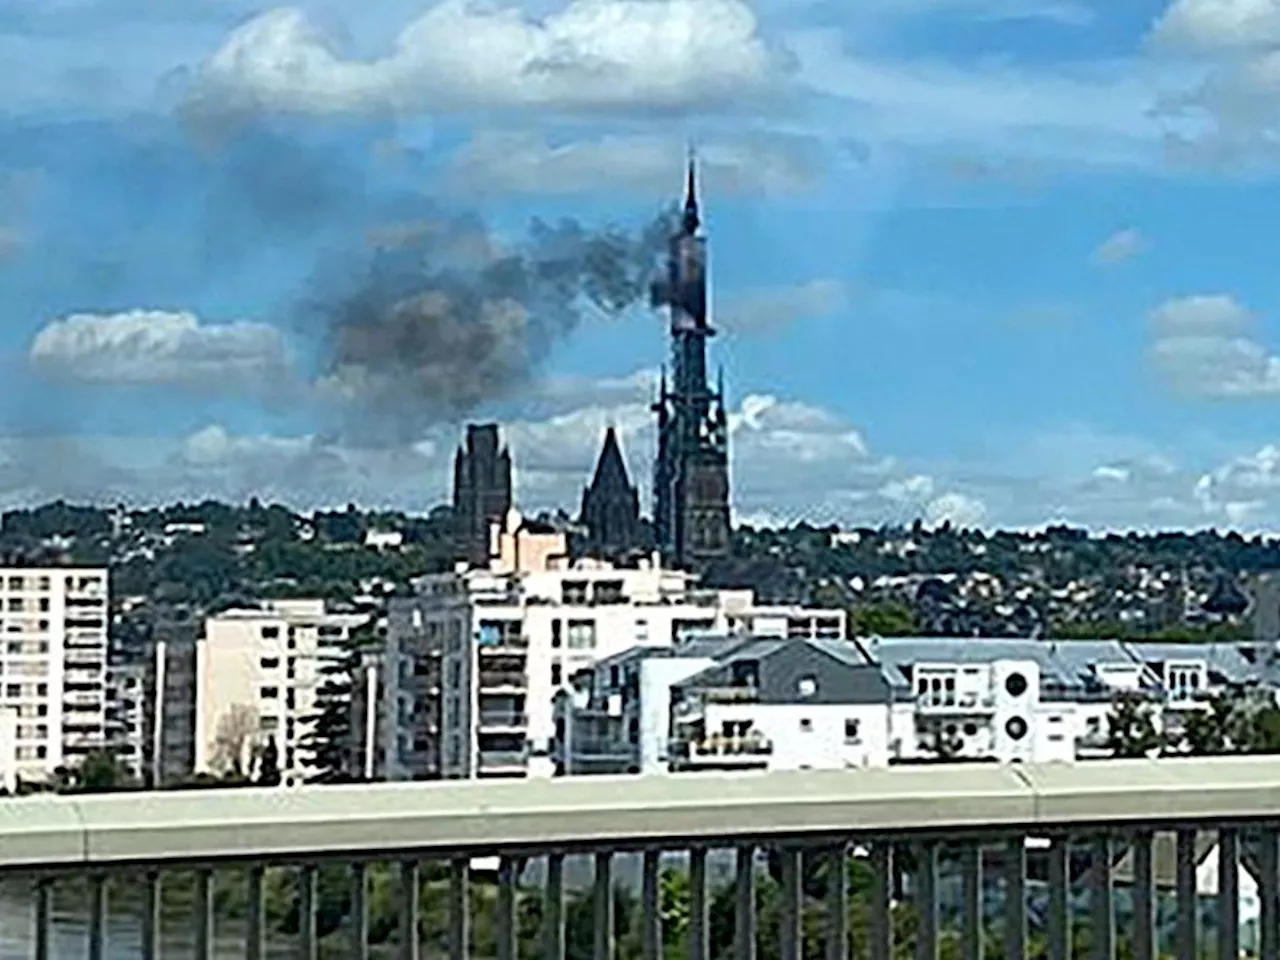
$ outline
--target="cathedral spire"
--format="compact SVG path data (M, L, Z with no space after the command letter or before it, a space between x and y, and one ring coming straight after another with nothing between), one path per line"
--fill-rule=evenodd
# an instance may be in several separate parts
M699 209L697 195L696 160L696 153L691 145L688 151L686 192L682 224L685 234L690 236L696 233L700 225Z

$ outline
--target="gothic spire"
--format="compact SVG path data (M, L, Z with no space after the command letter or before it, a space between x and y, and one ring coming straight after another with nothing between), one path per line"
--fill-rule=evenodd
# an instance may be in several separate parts
M700 222L697 194L696 171L696 156L694 150L690 147L688 157L686 193L682 223L684 231L687 235L692 235L697 232Z

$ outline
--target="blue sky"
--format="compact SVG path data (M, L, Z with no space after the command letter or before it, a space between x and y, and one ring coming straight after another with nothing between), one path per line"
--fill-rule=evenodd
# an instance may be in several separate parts
M574 504L606 425L617 425L637 481L646 486L653 439L646 404L665 351L663 319L639 301L610 317L594 311L529 359L529 336L562 306L481 299L502 351L469 373L431 353L410 364L399 345L375 361L341 354L332 317L377 258L476 272L509 253L530 253L530 218L639 231L679 194L686 143L698 144L714 277L715 360L728 368L738 514L752 521L931 521L1027 526L1062 520L1098 528L1230 526L1257 531L1280 521L1280 294L1273 282L1280 78L1280 0L861 0L389 1L359 15L335 0L279 8L243 0L0 0L0 397L0 504L63 496L107 501L262 495L308 506L356 501L422 509L442 499L459 417L501 416L518 459L520 499L529 508ZM515 364L519 373L505 390L489 384Z

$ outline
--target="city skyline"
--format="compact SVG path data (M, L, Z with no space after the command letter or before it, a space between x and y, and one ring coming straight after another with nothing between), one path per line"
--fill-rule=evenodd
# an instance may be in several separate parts
M1280 34L1280 3L1231 8L1201 0L1104 5L1062 0L904 0L858 4L660 0L527 3L506 18L467 3L393 2L357 19L320 0L287 9L233 0L162 11L143 0L87 0L29 8L0 0L5 95L0 100L0 296L6 304L0 506L60 498L142 502L258 496L305 508L355 502L421 511L445 501L461 420L499 419L513 452L519 506L573 508L611 424L650 514L653 398L665 350L666 318L632 293L611 310L590 309L510 386L426 415L412 432L371 430L348 410L402 399L327 363L334 328L301 308L336 291L376 250L439 249L443 222L451 257L530 249L524 226L533 217L640 231L682 193L686 144L699 146L717 356L726 366L734 515L740 522L934 522L1018 527L1063 521L1095 528L1228 527L1269 530L1280 518L1280 451L1273 425L1280 388L1265 228L1272 219L1268 43Z

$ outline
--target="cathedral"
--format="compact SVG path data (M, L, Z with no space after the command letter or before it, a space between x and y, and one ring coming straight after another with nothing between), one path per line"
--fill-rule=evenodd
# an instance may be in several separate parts
M729 555L730 539L728 434L722 376L713 391L708 379L706 342L714 333L707 316L707 241L701 230L695 163L690 159L682 217L669 245L667 275L659 285L661 300L669 309L670 378L664 368L653 410L657 419L657 451L654 466L653 538L666 563L696 572ZM608 431L593 483L584 495L581 521L588 531L588 540L595 550L615 556L639 545L640 525L635 488L630 484L613 429Z
M665 277L655 287L655 300L669 310L670 364L664 366L652 410L656 418L657 448L653 471L653 512L651 525L641 519L637 488L630 479L616 430L608 428L592 480L583 493L575 538L584 553L621 562L657 549L667 565L703 573L730 553L728 424L721 376L713 390L708 377L707 340L715 334L708 317L707 272L707 241L701 227L695 162L690 158L683 210L669 244ZM495 424L470 425L455 462L453 514L459 555L475 565L487 562L489 525L501 519L512 506L512 463Z

